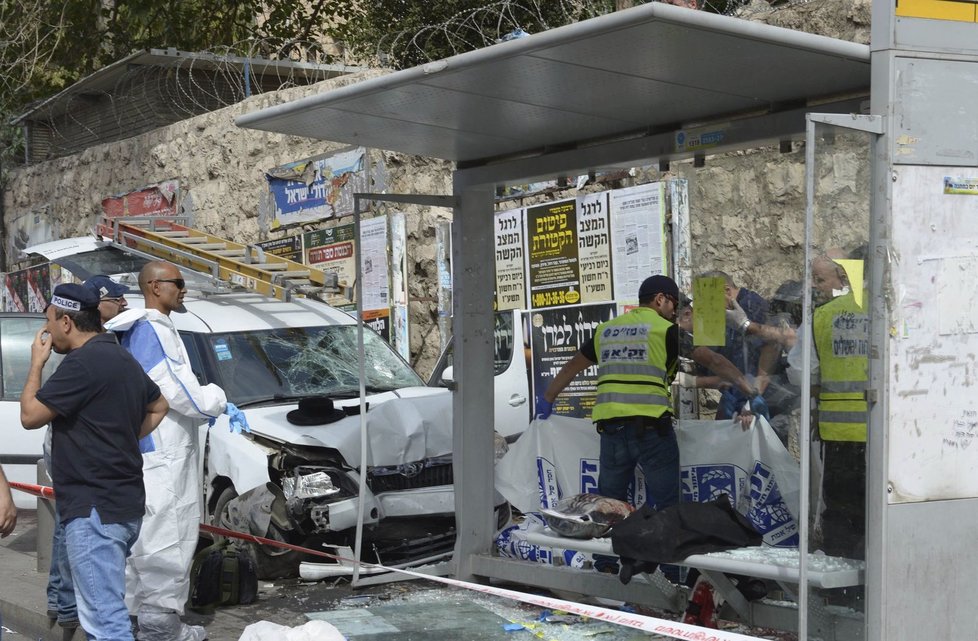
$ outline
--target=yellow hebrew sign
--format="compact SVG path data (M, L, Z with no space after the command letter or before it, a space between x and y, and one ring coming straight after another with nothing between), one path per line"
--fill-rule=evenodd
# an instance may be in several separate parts
M907 17L966 22L978 22L978 0L895 0L896 4L895 14L899 17Z
M721 277L696 277L693 282L693 296L695 303L693 319L693 329L694 345L717 346L725 346L726 309L725 280Z

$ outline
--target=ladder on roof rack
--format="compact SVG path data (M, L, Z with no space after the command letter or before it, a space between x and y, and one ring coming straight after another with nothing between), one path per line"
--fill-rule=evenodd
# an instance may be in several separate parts
M195 271L209 275L216 279L286 301L295 295L315 298L334 305L349 304L351 288L339 286L336 275L267 253L255 245L245 245L226 240L186 226L187 216L139 217L112 217L102 216L98 226L98 233L122 249L132 249Z

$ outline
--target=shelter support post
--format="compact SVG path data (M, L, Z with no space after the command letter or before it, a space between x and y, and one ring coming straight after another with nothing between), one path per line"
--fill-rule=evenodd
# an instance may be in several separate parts
M455 551L458 579L474 580L471 558L490 549L494 532L493 423L493 261L492 223L494 190L492 185L466 185L456 173L454 191L457 201L453 216L452 249L453 277L453 320L456 337L454 348L456 387L453 403L453 446L454 488L457 537Z

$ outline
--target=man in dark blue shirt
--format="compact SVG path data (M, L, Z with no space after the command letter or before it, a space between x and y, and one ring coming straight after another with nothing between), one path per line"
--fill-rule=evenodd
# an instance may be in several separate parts
M720 270L703 273L701 277L719 277L724 279L728 309L742 310L743 318L736 326L731 326L728 312L728 322L725 331L725 345L714 349L732 363L753 382L758 375L758 367L761 351L765 343L764 339L747 331L751 324L764 325L767 321L769 306L767 301L757 293L737 285L730 275ZM750 409L769 420L770 416L766 405L762 396L749 397L734 388L727 388L722 393L716 417L719 420L735 417L750 401ZM762 378L756 382L761 395L765 392L767 378Z
M138 363L118 344L113 334L103 333L98 310L99 298L91 289L75 284L58 285L46 310L47 323L33 341L29 374L21 397L21 421L26 429L36 429L50 422L53 429L52 472L59 516L65 526L69 562L73 578L80 622L90 638L132 641L130 622L124 602L126 557L138 534L145 503L138 439L152 432L169 409L158 388L143 372ZM52 350L67 355L49 380L41 387L41 372Z

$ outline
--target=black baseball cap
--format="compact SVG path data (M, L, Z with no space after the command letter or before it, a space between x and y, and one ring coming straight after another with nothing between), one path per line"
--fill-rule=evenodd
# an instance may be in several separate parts
M83 285L72 283L68 283L59 285L55 288L50 301L50 305L70 311L79 311L98 307L100 300L98 296L94 290Z
M672 298L673 300L678 301L680 296L678 286L672 279L662 274L649 277L644 280L639 288L638 297L639 301L646 301L661 293Z
M131 292L130 288L114 281L106 275L96 275L91 277L82 284L90 288L101 298L120 298Z

